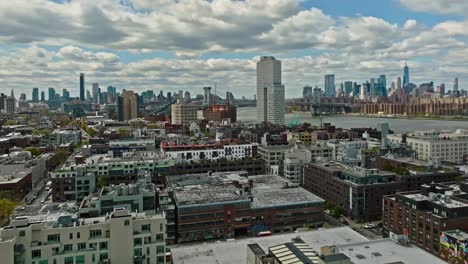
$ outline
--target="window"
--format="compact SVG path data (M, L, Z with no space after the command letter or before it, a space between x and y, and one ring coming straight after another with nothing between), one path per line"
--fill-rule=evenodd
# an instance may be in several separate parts
M75 264L85 264L85 256L76 256L75 260Z
M58 255L60 250L60 248L59 247L55 247L53 248L52 249L52 255Z
M60 234L55 234L51 235L48 235L47 240L49 242L60 242Z
M141 246L142 244L142 239L140 238L134 238L134 246Z
M157 246L156 248L157 254L161 254L165 253L164 246Z
M69 233L69 239L71 239L72 241L73 237L73 233Z
M163 230L163 224L161 222L160 227L160 232L163 232L164 228ZM228 214L229 214L229 213L228 212Z
M124 220L124 225L127 226L129 225L129 220Z
M141 248L138 248L134 249L134 256L142 256L142 249Z
M107 250L108 249L108 245L107 242L100 242L100 250Z
M148 237L144 237L144 244L148 244L151 243L151 238L149 235Z
M100 259L101 261L107 259L108 259L108 254L106 253L100 253Z
M25 232L26 231L23 230L19 231L19 235L20 237L24 237L25 236Z
M162 234L157 234L156 237L156 242L163 242L164 240L164 235Z
M48 264L48 260L41 260L40 262L39 260L39 264Z
M73 247L73 245L71 244L68 244L64 245L64 251L67 252L72 251Z
M78 243L78 250L81 251L86 250L86 243Z
M100 230L90 230L90 235L89 235L91 239L94 238L98 238L102 236L102 231Z
M80 239L80 232L77 232L77 239Z
M65 257L64 262L64 264L73 264L74 260L74 258L72 257Z
M163 256L157 256L157 262L155 263L160 264L164 264L165 262L165 260Z
M142 232L149 232L151 230L150 225L151 224L144 224L146 225L142 225L141 228Z
M32 250L31 255L33 260L34 259L41 258L41 250Z

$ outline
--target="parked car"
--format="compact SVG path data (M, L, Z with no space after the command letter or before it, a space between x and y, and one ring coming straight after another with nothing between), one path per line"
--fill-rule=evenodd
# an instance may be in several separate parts
M342 218L341 217L340 222L345 225L349 225L348 221L344 218Z
M378 226L376 224L370 223L365 225L364 224L364 229L370 229L375 228Z

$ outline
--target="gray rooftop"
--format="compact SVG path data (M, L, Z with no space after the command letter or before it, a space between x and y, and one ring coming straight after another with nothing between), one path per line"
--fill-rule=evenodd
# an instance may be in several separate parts
M380 240L376 240L339 246L339 253L342 253L350 257L352 262L358 264L392 263L406 263L410 264L415 263L421 263L442 264L446 262L416 246L406 246L400 245L389 239L382 239Z
M253 208L275 207L303 203L321 203L324 201L317 196L278 176L270 175L242 176L246 174L242 172L220 172L222 173L184 175L168 177L168 183L174 191L174 195L178 206L230 202L238 202L242 201L247 202L251 202ZM235 181L245 186L249 184L249 180L252 180L253 186L251 192L243 192L241 187L236 187Z
M298 236L313 249L319 253L322 246L333 245L338 245L368 241L368 239L347 227L336 228L296 233L280 234L267 237L251 238L225 242L206 243L201 245L179 246L174 246L171 250L174 264L235 264L246 263L247 255L247 244L257 243L265 252L268 252L268 248L292 241L290 240Z

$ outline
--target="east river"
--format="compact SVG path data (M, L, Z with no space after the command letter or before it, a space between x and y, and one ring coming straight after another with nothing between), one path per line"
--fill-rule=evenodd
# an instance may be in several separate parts
M435 120L417 119L384 118L377 118L340 115L335 116L323 116L323 123L331 123L331 124L341 128L371 127L375 127L377 123L385 122L389 123L391 129L397 133L408 132L419 130L442 129L450 129L463 128L468 129L468 121ZM295 124L297 122L302 123L306 122L316 126L320 125L320 117L313 117L310 112L294 112L286 115L286 124L289 124L292 120ZM246 123L256 123L256 107L244 107L237 109L237 120Z

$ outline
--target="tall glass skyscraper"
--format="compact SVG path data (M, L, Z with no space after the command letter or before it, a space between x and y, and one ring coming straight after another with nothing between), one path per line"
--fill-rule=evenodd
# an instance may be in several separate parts
M39 100L39 88L33 88L32 95L32 101L34 102L38 102Z
M403 77L403 88L407 88L407 86L408 86L410 82L409 69L408 65L405 62Z
M85 101L85 85L84 74L82 73L80 73L80 101Z
M336 95L335 80L335 76L333 75L325 75L325 85L324 83L325 95L327 97L335 97Z

